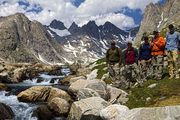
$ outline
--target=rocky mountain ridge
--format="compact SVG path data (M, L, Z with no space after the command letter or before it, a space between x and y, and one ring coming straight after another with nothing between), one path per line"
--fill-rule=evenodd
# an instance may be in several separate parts
M61 22L57 20L53 20L49 26L44 26L40 23L36 21L30 21L24 14L19 13L5 17L0 17L0 50L1 60L9 62L15 62L13 63L22 62L39 62L47 64L58 64L67 63L71 64L77 61L84 63L89 63L94 61L104 56L106 51L109 47L110 40L114 40L117 42L117 46L121 47L121 48L125 47L126 39L130 39L134 38L129 34L132 32L122 30L117 27L111 23L107 21L104 25L98 26L96 25L95 21L90 21L84 26L80 27L74 23L68 28Z
M64 53L63 49L61 45L57 43L57 41L53 39L52 38L45 28L44 28L42 24L36 21L31 21L23 14L17 13L17 14L6 17L1 17L0 20L0 35L1 33L0 40L0 52L1 60L3 60L9 62L40 62L48 64L61 63L65 62L63 57Z
M174 24L177 28L180 24L180 1L178 0L167 0L165 4L162 4L164 5L150 3L146 8L144 13L144 17L141 23L139 32L138 33L136 37L136 44L139 44L143 33L151 34L153 30L157 30L162 31L163 29L165 33L168 30L165 30L169 24Z
M54 39L56 39L59 43L63 45L63 47L67 54L68 53L72 55L66 57L70 61L66 61L72 63L74 59L77 61L82 61L85 63L93 62L93 61L103 57L105 56L106 51L109 47L110 41L115 40L118 46L123 49L125 47L127 38L128 39L133 39L139 28L140 27L136 27L135 29L127 31L123 30L120 29L110 22L107 21L104 25L102 25L98 26L95 22L96 21L89 21L89 22L81 27L79 26L78 26L74 21L70 27L62 30L57 28L61 28L59 27L55 28L51 25L52 23L48 26L46 26L46 27L48 31ZM58 26L61 21L56 21L56 26ZM73 60L72 58L73 55Z

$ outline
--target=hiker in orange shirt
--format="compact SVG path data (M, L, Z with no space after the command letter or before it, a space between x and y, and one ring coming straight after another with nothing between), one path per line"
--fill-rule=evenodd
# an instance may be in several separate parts
M158 31L153 31L154 37L152 40L151 45L151 51L152 59L153 71L153 75L154 79L162 79L163 73L163 67L164 59L165 47L165 43L166 43L163 37L161 37Z

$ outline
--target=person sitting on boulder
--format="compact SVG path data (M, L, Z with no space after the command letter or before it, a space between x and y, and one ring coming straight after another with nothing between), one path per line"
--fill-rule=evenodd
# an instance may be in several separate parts
M111 41L111 48L108 49L106 55L106 61L108 66L108 70L110 75L113 79L114 83L117 79L119 80L117 76L119 73L119 67L121 64L121 54L122 52L120 48L116 47L116 45L115 41Z
M141 44L139 50L139 63L141 74L140 72L141 78L143 81L147 79L147 77L151 75L152 71L151 73L152 69L151 71L151 56L152 58L151 53L151 47L149 41L148 41L149 39L146 35L143 39L144 43Z
M125 77L121 79L121 84L122 82L121 86L126 88L129 87L127 88L131 87L132 83L137 82L139 82L140 81L139 76L139 69L137 63L138 65L138 53L137 49L132 46L132 41L128 40L127 43L127 47L124 51L123 49L123 61L125 68L124 66L124 71L122 72L122 76Z
M178 64L178 45L180 41L180 34L177 32L175 32L175 29L173 25L171 23L169 26L169 31L166 36L166 45L165 50L166 48L166 53L168 61L168 65L170 78L168 79L173 79L175 76L175 79L179 79Z
M153 78L156 79L162 79L163 73L164 58L165 48L165 43L166 43L163 37L162 38L157 30L156 30L154 31L153 32L154 38L152 39L151 46L152 63L153 67Z

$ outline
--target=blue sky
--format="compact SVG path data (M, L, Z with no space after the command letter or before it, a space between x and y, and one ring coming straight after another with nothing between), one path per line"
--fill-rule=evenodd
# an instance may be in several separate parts
M64 22L67 27L69 27L74 20L79 26L81 26L85 24L90 20L95 20L98 25L104 24L107 20L111 22L117 26L122 29L132 27L139 25L143 17L144 10L146 6L147 5L151 2L155 3L159 2L162 4L166 0L129 0L128 2L125 0L113 0L109 2L111 0L50 0L0 0L0 16L5 16L13 14L18 12L26 14L27 17L31 20L36 20L42 23L47 25L54 19L60 20L60 21Z

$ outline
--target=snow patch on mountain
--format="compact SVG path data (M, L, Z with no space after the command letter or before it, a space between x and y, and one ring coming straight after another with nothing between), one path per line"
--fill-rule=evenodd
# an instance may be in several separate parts
M157 28L159 29L164 19L163 14L164 16L163 11L161 15L161 20L160 20L158 25Z
M52 31L54 31L57 35L62 37L65 36L71 35L71 33L66 29L62 30L56 29L49 27Z
M53 39L54 35L55 34L52 34L50 30L47 30L49 34L50 34Z

